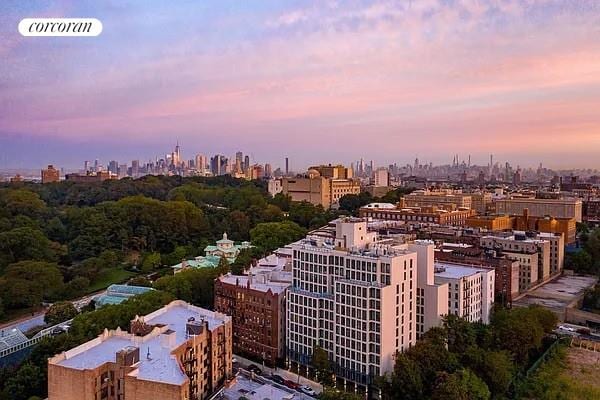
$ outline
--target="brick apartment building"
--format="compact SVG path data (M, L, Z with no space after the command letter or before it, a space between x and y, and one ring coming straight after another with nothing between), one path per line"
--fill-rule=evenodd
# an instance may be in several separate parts
M215 282L215 309L220 312L232 316L233 328L233 348L235 353L256 360L263 360L266 364L273 366L284 360L285 338L285 305L287 288L291 285L291 281L272 281L267 275L247 276L237 276L229 274L219 277Z
M232 375L232 325L230 317L190 305L182 301L175 301L150 314L137 318L131 322L131 334L119 329L111 331L106 330L98 337L75 348L57 355L48 361L48 400L145 400L149 399L172 400L200 400L208 398Z

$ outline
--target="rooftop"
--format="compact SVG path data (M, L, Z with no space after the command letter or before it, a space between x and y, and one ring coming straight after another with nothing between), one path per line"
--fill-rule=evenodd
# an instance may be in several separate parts
M165 325L155 327L152 332L145 336L138 336L119 330L109 331L105 330L99 337L61 354L49 361L72 369L93 369L110 362L116 362L116 353L122 350L134 348L139 348L139 361L136 365L136 369L129 374L143 380L150 380L181 385L187 380L187 376L183 373L178 361L171 353L176 348L187 340L186 327L189 318L193 317L197 321L206 320L211 330L229 320L230 317L194 306L188 304L182 301L174 301L166 306L140 319L151 325Z
M598 280L596 277L590 276L564 275L540 286L513 302L513 305L520 306L525 306L537 304L547 308L559 314L564 314L564 309L581 296L586 289L593 286Z
M307 400L312 398L310 397L281 385L276 384L259 377L253 379L241 373L235 379L234 383L223 390L223 400L237 400L244 398L251 400L287 400L292 399Z
M486 272L485 269L464 265L449 263L445 263L436 261L434 265L435 271L435 276L437 277L453 279L458 279L474 275L480 272Z
M275 294L283 293L291 284L291 278L288 282L276 281L271 281L267 275L259 275L257 276L253 276L250 285L251 289L262 292L266 292L270 291ZM251 278L246 275L240 276L228 274L219 278L220 281L227 284L242 286L246 287Z

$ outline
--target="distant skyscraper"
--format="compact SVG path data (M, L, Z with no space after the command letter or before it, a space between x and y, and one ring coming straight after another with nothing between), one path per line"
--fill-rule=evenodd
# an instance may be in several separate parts
M246 171L250 166L250 159L248 155L247 154L244 158L244 163L243 170Z
M139 160L132 160L131 169L131 174L134 178L138 177L139 173Z
M267 163L266 162L264 169L264 176L269 178L272 177L272 168L271 164Z
M195 158L195 167L198 172L203 173L205 172L207 161L205 156L201 154L197 154Z
M117 173L118 175L118 162L114 160L111 160L109 163L108 167L108 171L116 175Z
M285 175L288 176L289 174L289 159L287 156L285 159Z
M228 160L227 158L221 155L218 154L211 158L211 171L213 175L217 176L225 174L227 168Z
M84 164L84 172L86 172L86 174L89 170L90 172L90 163L89 161L85 161Z

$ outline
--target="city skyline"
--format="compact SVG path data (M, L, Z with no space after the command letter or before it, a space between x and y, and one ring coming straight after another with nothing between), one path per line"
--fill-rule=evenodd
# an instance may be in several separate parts
M74 169L83 159L130 160L160 154L177 139L193 152L233 154L240 147L260 161L280 165L284 153L290 156L296 169L333 158L347 164L366 153L382 165L418 158L438 164L449 163L453 154L471 155L473 163L484 165L490 153L515 165L535 167L540 161L552 168L598 168L596 152L600 145L600 118L596 109L600 101L600 43L596 40L600 18L600 3L589 1L576 2L511 0L482 2L426 0L394 4L383 2L260 2L163 5L158 2L130 3L4 1L0 7L0 56L4 61L0 66L0 168L40 166L50 163ZM36 16L83 16L100 18L105 30L96 38L28 38L19 36L17 25L22 18Z

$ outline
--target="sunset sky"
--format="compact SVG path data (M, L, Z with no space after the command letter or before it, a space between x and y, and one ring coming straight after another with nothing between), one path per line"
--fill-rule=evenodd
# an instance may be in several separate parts
M420 0L389 2L331 1L64 1L1 0L0 5L0 167L37 167L49 163L71 168L79 166L86 159L147 160L166 153L179 140L186 160L198 153L232 155L237 149L250 153L256 161L282 165L287 154L296 169L318 162L348 162L364 157L382 165L411 162L415 159L450 164L454 153L484 165L492 152L497 160L531 167L541 162L551 167L600 167L600 1L538 0ZM103 33L97 37L21 37L16 26L24 17L93 17L103 21Z

